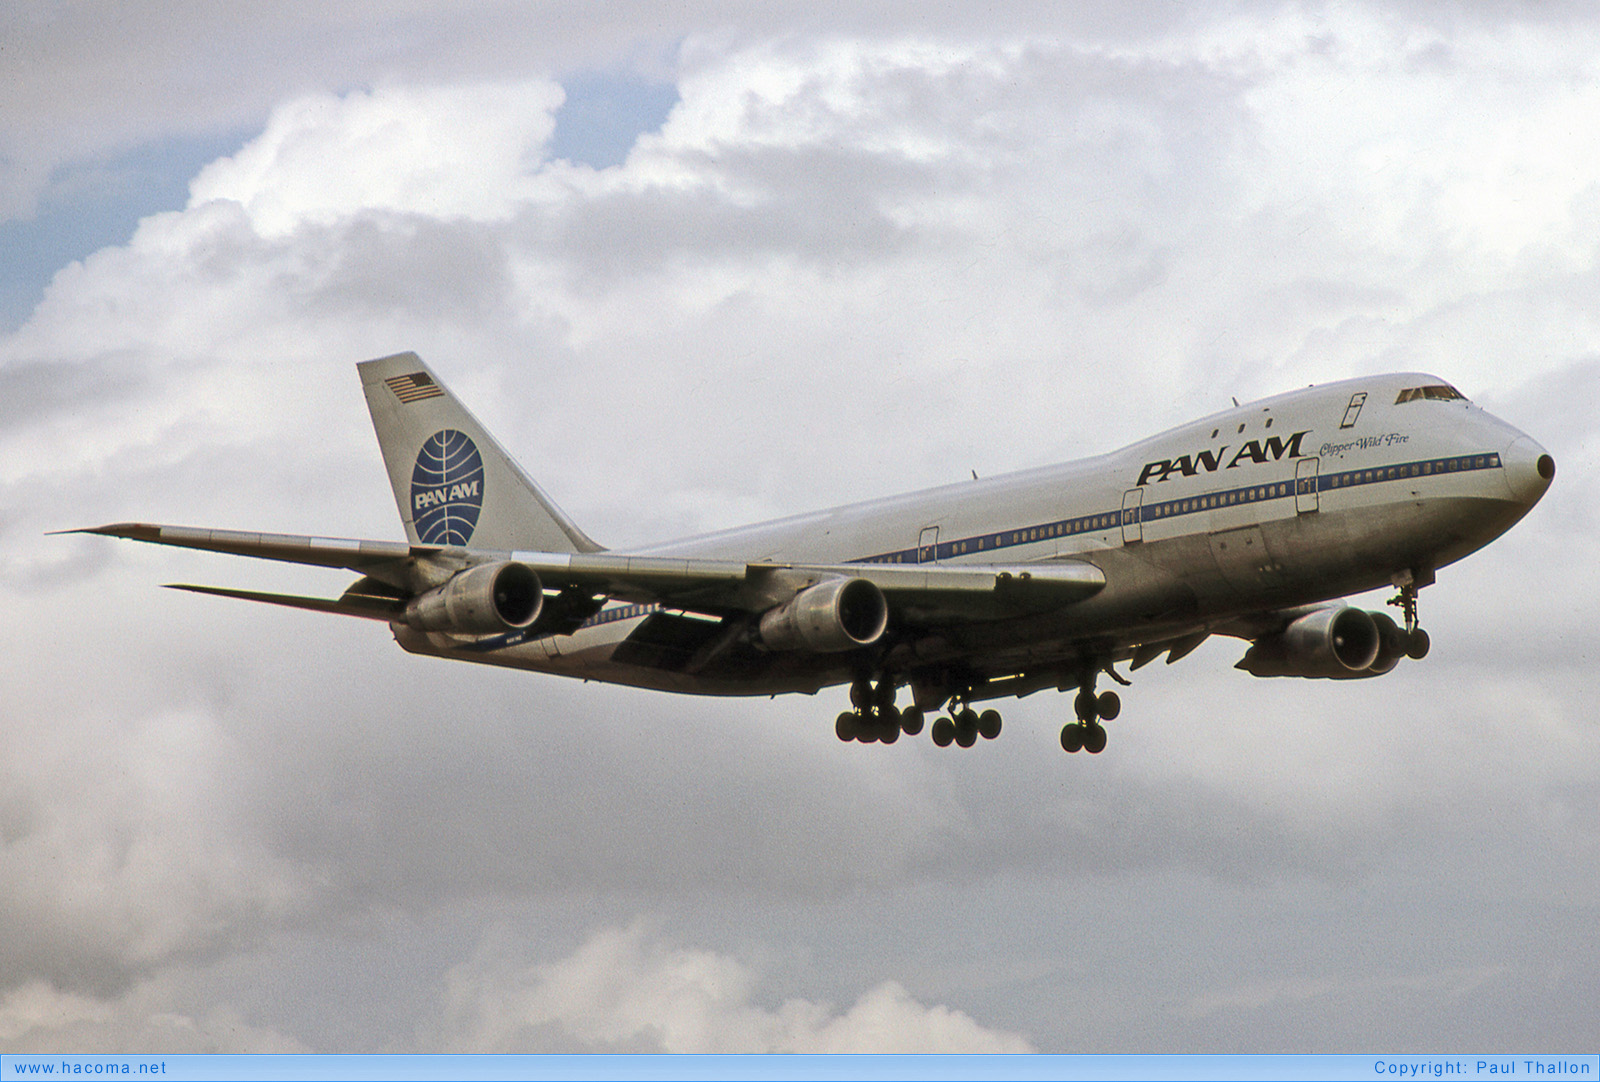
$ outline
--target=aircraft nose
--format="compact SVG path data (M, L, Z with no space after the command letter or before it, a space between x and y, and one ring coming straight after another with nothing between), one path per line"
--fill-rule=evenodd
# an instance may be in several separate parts
M1521 436L1512 443L1503 457L1508 483L1514 498L1529 508L1542 497L1554 478L1556 468L1554 458L1538 443L1528 436Z

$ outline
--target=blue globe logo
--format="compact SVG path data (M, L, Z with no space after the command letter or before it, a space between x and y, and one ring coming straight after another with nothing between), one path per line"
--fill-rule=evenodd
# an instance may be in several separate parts
M468 436L458 431L448 429L437 432L426 440L418 454L412 476L411 495L414 524L420 541L425 544L466 545L474 532L482 507L484 495L484 464L479 450Z

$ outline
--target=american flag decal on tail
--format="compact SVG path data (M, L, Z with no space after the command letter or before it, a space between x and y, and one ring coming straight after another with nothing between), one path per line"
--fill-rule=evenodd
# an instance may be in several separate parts
M403 403L410 403L430 398L443 396L444 392L426 372L419 372L388 378L383 381Z

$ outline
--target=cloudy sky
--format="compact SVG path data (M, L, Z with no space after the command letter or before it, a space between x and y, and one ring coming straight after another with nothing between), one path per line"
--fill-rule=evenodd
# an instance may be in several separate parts
M1588 3L1162 3L825 5L420 3L13 4L0 13L0 824L0 1044L11 1050L811 1050L1282 1051L1575 1050L1600 1044L1600 725L1594 717L1600 534L1600 17ZM841 745L831 731L845 696L704 702L408 657L381 626L159 590L173 580L335 594L349 576L45 532L128 519L379 538L402 537L352 364L417 349L591 536L617 547L1106 450L1239 399L1385 369L1431 370L1547 445L1561 474L1530 519L1422 594L1433 656L1359 684L1253 679L1232 669L1240 644L1212 642L1178 666L1141 669L1098 759L1059 752L1069 699L1046 693L1008 706L1006 735L975 750Z

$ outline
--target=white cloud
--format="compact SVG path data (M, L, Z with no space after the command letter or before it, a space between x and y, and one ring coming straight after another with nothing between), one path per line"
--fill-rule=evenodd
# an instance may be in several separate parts
M230 1006L215 1006L193 1015L173 1008L171 981L155 980L143 983L116 997L97 997L61 991L44 982L33 981L0 994L0 1038L10 1052L22 1054L59 1053L222 1054L255 1053L295 1054L310 1051L297 1041L271 1029L251 1026Z
M737 959L710 951L667 946L637 923L627 929L613 928L596 932L570 956L552 963L521 966L507 962L499 949L487 949L449 973L440 1045L456 1051L569 1051L572 1045L594 1050L714 1054L735 1053L1011 1053L1034 1051L1024 1037L987 1028L962 1012L920 1003L895 981L885 981L867 990L846 1010L796 997L765 1007L759 975Z
M30 693L15 702L35 724L31 740L10 742L0 764L10 790L0 867L9 888L0 897L0 956L7 971L92 987L116 986L125 975L149 971L175 959L207 952L285 920L304 898L300 873L259 849L241 829L225 793L250 771L239 760L239 749L203 710L170 710L147 716L118 717L108 711L56 716L51 726L36 724L51 714L27 709L43 705Z
M435 87L386 86L374 91L301 98L275 109L263 134L234 156L204 168L191 187L191 208L216 199L242 204L257 235L275 241L304 225L330 223L357 213L392 212L439 219L504 220L530 195L528 180L536 175L541 151L554 129L554 112L564 97L554 82L532 80L515 83Z

